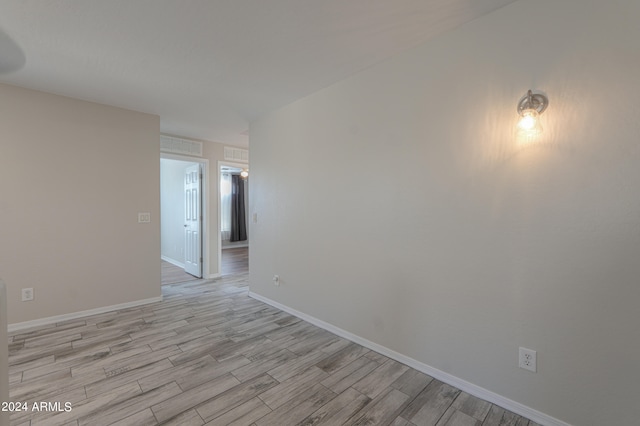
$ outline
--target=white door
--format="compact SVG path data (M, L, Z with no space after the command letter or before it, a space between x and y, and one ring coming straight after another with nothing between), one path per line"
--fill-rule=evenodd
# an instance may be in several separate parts
M201 214L201 176L200 165L194 165L188 167L185 172L185 183L184 187L185 199L185 222L184 226L185 234L185 272L200 278L202 277L202 248L201 223L202 219Z

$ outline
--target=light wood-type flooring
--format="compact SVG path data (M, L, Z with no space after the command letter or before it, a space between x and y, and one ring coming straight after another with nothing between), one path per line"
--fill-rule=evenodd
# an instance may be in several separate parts
M238 247L236 248L230 248L222 249L221 272L222 275L233 274L248 271L248 259L249 247Z
M488 402L481 400L386 357L335 335L247 296L247 271L212 280L198 280L164 286L162 302L14 333L10 337L10 390L12 402L27 402L28 410L11 414L12 425L254 425L343 425L530 426L535 424ZM35 402L60 403L57 411L31 411ZM71 410L66 412L64 403L70 403Z
M161 263L161 283L163 286L169 284L173 284L190 281L198 279L198 278L185 272L183 268L172 264L166 261L162 260Z
M229 248L221 250L221 274L223 275L239 273L248 271L248 247L241 247L237 248ZM172 264L163 260L161 262L161 281L162 285L173 284L195 280L197 278L185 272L183 268Z

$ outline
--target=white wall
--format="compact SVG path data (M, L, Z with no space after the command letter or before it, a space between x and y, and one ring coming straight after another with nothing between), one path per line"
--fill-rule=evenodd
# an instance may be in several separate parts
M577 425L631 425L640 419L638 396L640 345L640 119L640 25L640 3L624 1L520 1L279 110L251 125L251 212L258 212L258 223L251 226L251 291L303 312L558 419ZM517 101L531 88L547 92L551 105L542 117L545 132L536 143L523 144L514 137ZM517 368L518 346L538 350L538 373ZM282 286L272 286L272 274L280 274Z
M0 274L7 285L9 324L13 324L109 306L160 297L159 144L159 117L127 110L0 84ZM35 301L21 302L21 288L34 288ZM152 223L138 224L138 212L150 212Z
M185 169L194 163L176 160L166 159L162 158L160 167L161 175L161 255L165 260L169 259L178 264L184 265L184 251L185 247L184 242L184 224L185 218L184 187Z

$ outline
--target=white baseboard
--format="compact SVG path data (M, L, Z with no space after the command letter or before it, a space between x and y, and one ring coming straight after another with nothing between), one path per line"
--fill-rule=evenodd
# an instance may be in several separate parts
M167 256L161 255L161 259L165 261L183 269L185 268L185 264L178 261Z
M250 291L249 296L297 317L339 336L354 342L406 365L472 395L497 405L533 421L543 426L572 426L567 423L483 388L399 353L321 320Z
M11 324L8 325L8 331L13 332L46 325L54 324L59 322L83 318L84 317L134 307L163 301L162 296L151 298L129 302L82 311L49 317L23 322Z

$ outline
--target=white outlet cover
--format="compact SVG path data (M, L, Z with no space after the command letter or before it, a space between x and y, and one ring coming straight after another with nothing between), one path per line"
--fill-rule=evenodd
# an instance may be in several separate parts
M34 293L33 288L23 288L22 291L22 301L32 301L34 298Z
M537 372L537 352L533 350L521 347L519 349L519 364L518 362L519 367L533 372Z

